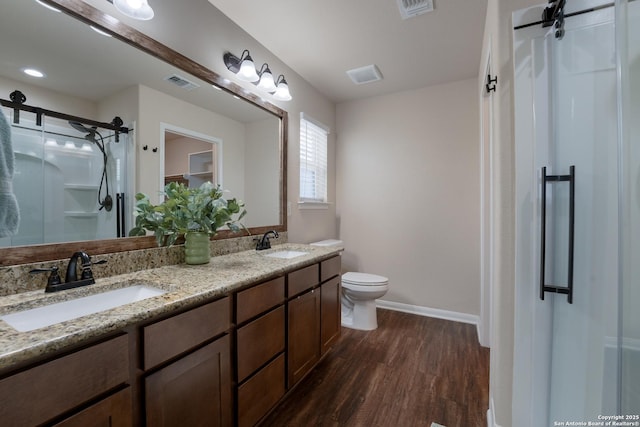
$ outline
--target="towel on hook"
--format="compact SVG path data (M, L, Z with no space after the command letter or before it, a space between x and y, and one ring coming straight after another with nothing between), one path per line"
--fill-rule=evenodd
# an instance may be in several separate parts
M18 204L15 196L13 192L12 184L14 169L14 155L11 138L11 128L4 114L0 110L0 237L6 237L14 235L17 232L20 220L20 216Z

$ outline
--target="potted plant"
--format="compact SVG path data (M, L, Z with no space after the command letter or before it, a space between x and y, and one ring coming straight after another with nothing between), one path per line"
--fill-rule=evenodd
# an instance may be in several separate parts
M153 232L159 246L165 245L172 246L180 235L185 235L185 261L189 264L203 264L209 262L210 257L209 246L209 237L216 234L220 227L227 225L231 231L236 232L245 227L240 221L246 213L243 202L232 199L227 200L222 197L223 191L208 181L197 188L190 188L180 183L171 182L164 187L165 200L157 205L153 205L144 193L137 193L136 198L136 205L134 210L135 226L129 233L130 236L145 236L147 231Z

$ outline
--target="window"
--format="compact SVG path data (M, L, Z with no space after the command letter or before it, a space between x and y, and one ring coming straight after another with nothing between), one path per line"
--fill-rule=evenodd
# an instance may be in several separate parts
M300 202L327 203L327 137L329 132L329 128L319 122L312 119L301 112L300 129Z

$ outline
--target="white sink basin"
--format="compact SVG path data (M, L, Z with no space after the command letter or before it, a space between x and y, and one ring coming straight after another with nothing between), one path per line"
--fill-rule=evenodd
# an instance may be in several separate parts
M289 250L282 250L284 251L279 251L266 254L265 255L265 256L275 258L286 259L290 259L309 254L308 253L308 252Z
M141 285L134 285L97 294L17 312L2 316L0 318L19 332L26 332L103 311L163 294L167 291L149 286Z

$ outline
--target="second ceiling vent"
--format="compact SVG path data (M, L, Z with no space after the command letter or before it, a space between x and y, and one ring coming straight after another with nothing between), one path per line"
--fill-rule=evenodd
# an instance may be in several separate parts
M349 70L346 72L353 82L357 84L361 84L373 82L377 81L382 80L382 75L380 71L376 65L373 64L371 65Z
M403 19L406 19L420 15L434 10L433 0L397 0L401 15Z

